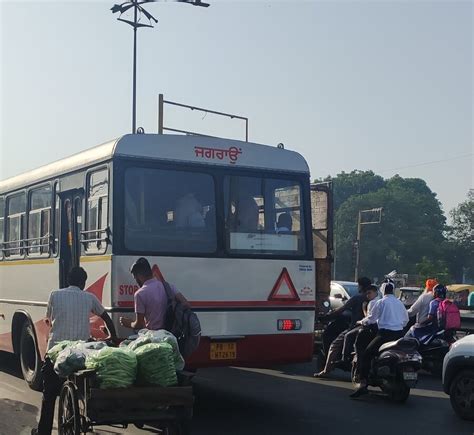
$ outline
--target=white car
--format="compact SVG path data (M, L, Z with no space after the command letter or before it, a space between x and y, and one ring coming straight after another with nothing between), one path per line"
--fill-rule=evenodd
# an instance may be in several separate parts
M349 298L359 293L358 282L342 281L331 281L330 290L330 301L331 309L336 309L345 304Z
M467 335L453 344L450 350L445 356L443 364L443 388L445 392L450 395L451 404L457 415L464 419L474 421L474 335Z

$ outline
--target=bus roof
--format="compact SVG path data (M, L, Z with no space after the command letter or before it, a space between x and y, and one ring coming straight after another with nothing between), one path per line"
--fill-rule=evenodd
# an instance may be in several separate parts
M223 166L275 170L279 171L305 173L309 174L309 168L306 161L299 153L271 146L226 139L202 136L165 135L149 134L128 134L111 141L41 167L7 179L0 182L0 194L5 193L32 184L109 160L116 156L156 159L168 161L196 163Z

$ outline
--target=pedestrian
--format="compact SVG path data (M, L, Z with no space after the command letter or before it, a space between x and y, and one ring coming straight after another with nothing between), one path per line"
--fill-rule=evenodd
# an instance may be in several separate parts
M138 330L145 328L152 330L164 329L168 304L168 299L164 285L161 281L154 277L149 261L142 257L137 260L131 267L130 271L140 288L134 295L134 303L135 319L131 319L126 317L120 317L119 321L121 325L127 328ZM189 304L185 297L178 291L174 285L170 285L170 290L178 301L188 306Z
M46 316L51 325L47 349L51 349L57 343L64 340L75 341L82 340L87 342L90 338L90 314L92 313L102 318L110 333L109 339L117 340L114 324L97 297L91 293L83 291L87 280L87 273L82 267L73 267L67 277L68 287L51 292L48 303ZM43 385L43 393L40 418L38 427L31 430L31 435L51 435L54 417L55 402L64 381L56 374L52 361L46 356L42 367Z
M351 315L351 321L348 329L345 330L338 335L331 344L328 352L324 369L312 376L319 378L326 377L335 367L336 362L341 359L342 351L344 344L345 335L356 326L357 322L364 317L363 306L366 301L366 292L371 284L370 278L365 277L358 278L359 293L351 297L345 304L323 318L330 319L342 315L346 311L350 311Z
M381 288L384 295L382 299L378 300L372 308L368 317L364 319L364 325L370 325L377 324L378 332L361 356L360 369L361 382L359 388L352 393L350 397L355 398L368 393L368 377L372 360L376 355L381 345L387 342L397 340L403 336L403 329L407 323L409 318L405 307L401 301L394 296L394 283L389 281L382 284Z

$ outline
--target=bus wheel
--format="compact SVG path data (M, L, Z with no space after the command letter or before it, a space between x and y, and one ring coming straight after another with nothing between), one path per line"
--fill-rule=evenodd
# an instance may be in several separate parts
M37 345L33 327L29 321L25 321L22 327L20 341L20 358L22 373L25 380L28 384L30 388L37 391L42 391L41 359L37 350Z

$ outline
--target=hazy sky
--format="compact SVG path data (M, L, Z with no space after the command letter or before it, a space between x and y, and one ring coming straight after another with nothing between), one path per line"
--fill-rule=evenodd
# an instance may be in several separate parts
M154 3L146 7L160 20L156 28L139 30L138 125L156 133L157 95L160 91L169 99L249 116L251 141L269 144L285 143L286 148L300 151L309 161L313 178L355 169L372 169L387 178L395 174L425 179L448 211L464 198L474 184L473 145L473 10L472 2L440 1L357 1L209 1L213 5L208 9L169 3ZM1 55L1 106L0 179L90 147L130 131L132 30L109 11L115 1L40 2L0 1ZM223 122L211 117L171 110L164 117L169 126L241 138L244 126L236 122Z

